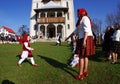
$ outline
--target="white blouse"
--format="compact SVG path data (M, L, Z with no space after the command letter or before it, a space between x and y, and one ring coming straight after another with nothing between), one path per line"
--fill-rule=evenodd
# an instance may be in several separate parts
M80 22L80 25L77 27L76 28L73 33L78 34L79 39L84 38L84 33L87 32L88 34L88 36L93 36L92 30L91 27L90 19L86 16L83 16Z
M116 30L113 35L113 41L120 41L120 30Z
M26 48L26 49L31 50L31 47L28 46L28 42L24 42L24 44Z

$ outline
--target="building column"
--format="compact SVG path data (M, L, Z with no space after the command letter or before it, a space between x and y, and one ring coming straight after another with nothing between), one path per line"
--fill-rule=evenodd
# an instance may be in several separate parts
M38 25L38 39L40 39L40 31L41 33L40 29L40 25Z
M39 13L39 17L37 18L41 18L41 13Z
M57 12L55 10L55 17L57 17Z
M45 39L49 38L47 36L47 25L43 25L45 26Z
M65 17L63 10L62 12L62 17Z
M55 36L56 34L55 38L57 38L57 26L58 25L54 24L55 28Z
M67 31L66 33L66 25L61 25L63 26L62 31L63 36L62 34L63 38L64 38L68 37L66 35Z
M47 16L47 12L45 12L45 19Z

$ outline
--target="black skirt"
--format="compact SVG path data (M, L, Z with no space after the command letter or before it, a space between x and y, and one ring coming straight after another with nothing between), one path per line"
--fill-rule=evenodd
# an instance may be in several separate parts
M120 51L120 42L118 41L113 41L111 47L111 51L117 53L119 53Z

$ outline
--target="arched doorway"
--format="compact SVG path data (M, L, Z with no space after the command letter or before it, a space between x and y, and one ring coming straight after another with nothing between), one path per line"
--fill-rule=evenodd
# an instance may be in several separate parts
M39 38L43 38L45 35L45 26L43 25L40 26Z
M63 26L62 25L58 25L57 28L57 34L61 35L62 38L62 30Z
M54 38L55 36L55 26L51 24L47 26L47 34L48 38Z

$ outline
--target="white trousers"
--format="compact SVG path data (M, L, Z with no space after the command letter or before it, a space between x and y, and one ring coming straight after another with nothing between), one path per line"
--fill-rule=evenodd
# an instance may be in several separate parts
M28 57L28 51L23 51L21 55L21 58L18 62L18 64L21 64L24 60L28 58L29 60L30 58L30 62L33 64L35 64L34 59L33 57Z

